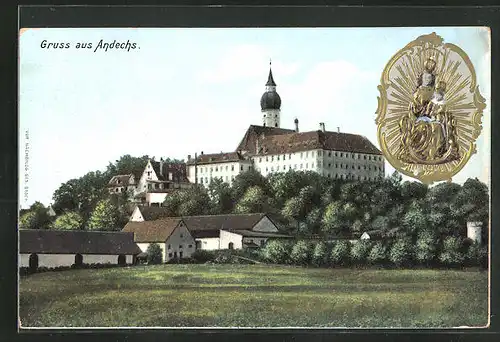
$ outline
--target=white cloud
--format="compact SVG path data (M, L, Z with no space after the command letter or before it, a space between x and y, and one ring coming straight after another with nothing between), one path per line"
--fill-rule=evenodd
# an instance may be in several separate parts
M199 81L204 82L211 82L215 83L228 82L243 78L247 79L254 78L262 78L263 73L267 76L268 70L266 66L273 55L273 51L263 46L246 44L230 48L223 55L223 56L215 66L199 74ZM273 71L283 76L293 75L298 70L299 64L295 62L285 62L279 59L272 59L272 65Z

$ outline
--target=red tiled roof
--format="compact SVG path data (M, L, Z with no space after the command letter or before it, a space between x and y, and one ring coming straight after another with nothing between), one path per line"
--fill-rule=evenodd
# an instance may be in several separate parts
M150 160L151 164L157 176L160 181L184 182L188 182L187 175L187 169L185 163L178 163L166 162L154 161ZM168 177L169 173L172 173L173 180L169 180ZM160 169L160 165L162 166Z
M134 176L131 174L127 174L129 175L119 175L113 176L109 182L108 183L108 187L125 186L132 185L135 184L130 182L130 178Z
M220 153L208 154L198 155L196 159L197 166L198 165L202 164L215 163L235 162L246 159L239 153L237 152L222 152ZM188 160L187 164L192 166L195 162L195 158Z
M381 151L376 147L364 136L354 134L333 132L312 131L308 132L296 133L269 136L259 139L259 151L257 152L254 145L253 154L269 154L292 153L316 149L340 151L381 155Z
M151 221L136 222L131 221L126 224L122 231L134 233L134 241L139 243L154 242L162 242L166 241L173 232L181 223L183 219L177 218L165 218Z
M236 151L244 151L252 153L255 153L256 142L257 138L261 139L264 137L294 133L296 131L289 129L271 127L252 125L250 125L245 134L243 138L238 146Z

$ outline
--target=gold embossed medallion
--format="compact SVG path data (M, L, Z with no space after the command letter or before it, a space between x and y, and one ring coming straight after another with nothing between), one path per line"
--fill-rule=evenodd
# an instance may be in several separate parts
M485 100L480 94L473 65L465 52L454 44L444 43L442 38L433 33L417 38L395 54L384 69L379 87L380 94L377 112L378 138L381 149L388 162L400 172L428 184L438 181L449 180L462 169L476 151L476 141L482 129L481 123L482 113L485 107Z

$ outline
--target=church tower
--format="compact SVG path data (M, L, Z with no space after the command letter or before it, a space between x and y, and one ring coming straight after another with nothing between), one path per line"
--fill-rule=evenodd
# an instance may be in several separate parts
M276 84L274 81L271 68L271 61L269 73L268 80L266 84L266 92L262 95L260 103L261 105L261 110L263 117L263 126L270 127L280 127L280 115L281 99L279 95L276 91Z

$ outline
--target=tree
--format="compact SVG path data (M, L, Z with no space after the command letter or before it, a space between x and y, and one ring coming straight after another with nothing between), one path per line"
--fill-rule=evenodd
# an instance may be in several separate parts
M258 186L253 186L248 188L237 204L235 208L235 213L252 213L267 212L269 207L269 199L262 188Z
M157 243L151 243L148 247L146 251L147 255L147 260L148 264L158 264L162 263L163 259L163 255L162 251L160 247Z
M410 264L412 256L412 244L410 239L403 238L396 241L392 246L389 253L389 260L395 265L399 267L405 266Z
M373 221L371 225L371 228L374 230L380 230L384 232L386 232L390 229L391 225L390 227L391 222L387 216L379 215Z
M484 268L487 268L488 260L488 251L487 246L482 246L478 243L474 243L469 246L466 256L467 263L471 266L480 266Z
M424 230L418 233L418 238L415 245L415 260L422 264L428 265L434 260L437 248L437 240L436 233L431 230Z
M424 208L421 207L418 202L413 202L410 206L406 213L403 217L402 223L405 230L408 234L415 234L422 230L427 229L429 224L427 216L424 211Z
M52 229L57 230L78 230L82 229L83 221L81 215L77 212L71 211L73 212L66 212L56 218L51 227Z
M465 253L463 252L464 242L463 238L454 236L451 236L446 238L443 242L443 248L442 252L439 256L440 262L447 266L453 267L462 266L465 260Z
M47 208L40 202L35 202L30 206L29 210L24 213L20 218L19 225L21 229L46 229L49 227L51 220L50 216L48 214Z
M320 207L316 207L311 210L307 215L305 219L305 220L307 227L307 234L316 234L320 232L321 228L321 223L323 215L323 211Z
M485 224L488 222L489 214L489 193L487 185L481 182L477 178L473 179L469 178L457 193L452 204L452 210L454 213L456 218L460 220L464 224L468 221L479 221Z
M305 173L292 170L289 170L286 172L273 173L269 175L268 180L269 186L278 207L282 207L285 203L285 202L293 197L298 196L300 191L303 187L307 185L307 181Z
M98 202L87 223L88 230L105 231L118 231L122 229L119 225L120 218L118 208L114 205L110 199L106 199Z
M298 241L293 247L291 251L290 256L291 261L295 263L296 264L303 265L307 265L309 262L311 258L311 248L308 242L304 241Z
M149 159L155 160L147 155L140 157L133 157L128 154L122 156L117 160L113 163L109 163L106 170L107 174L111 177L113 176L120 175L132 174L136 177L140 177L142 174ZM166 162L170 162L169 158Z
M367 257L367 261L371 264L379 264L384 262L387 258L387 248L381 241L377 241L373 246L369 252Z
M337 201L329 204L326 208L323 217L322 221L323 227L323 231L328 234L337 234L341 233L344 227L343 222L340 216L342 208L341 202Z
M269 261L276 264L282 264L287 262L289 257L290 251L290 245L288 242L281 240L272 240L267 243L263 249L262 253L264 258Z
M38 229L37 222L37 214L33 211L28 211L23 214L20 218L19 223L19 228L22 229Z
M210 199L212 203L213 214L217 215L230 213L233 209L233 204L234 202L232 196L231 189L228 183L222 181L222 178L215 178L210 183L208 187L208 192Z
M292 226L296 227L296 234L299 230L300 224L304 219L303 212L303 206L302 199L297 196L293 197L286 201L281 213L284 218L288 220L288 221Z
M368 240L358 240L353 243L350 253L350 257L351 261L357 264L361 264L365 262L366 261L371 248L371 242Z
M333 266L334 265L345 265L349 263L350 259L350 252L351 246L349 242L342 240L338 240L333 246L330 256L330 260Z
M206 189L200 186L198 186L191 189L183 190L179 190L180 202L178 208L178 215L181 216L206 215L212 211L210 198Z
M421 199L425 198L426 195L428 190L428 186L419 182L410 181L406 181L401 184L401 195L404 201L408 202L414 199Z
M314 265L319 266L323 266L327 264L328 262L329 255L328 246L323 242L318 242L314 247L312 258L312 261Z
M232 198L238 203L246 193L248 189L252 187L259 187L264 195L269 196L269 185L267 180L262 174L252 168L251 170L246 171L239 174L235 177L232 183Z

